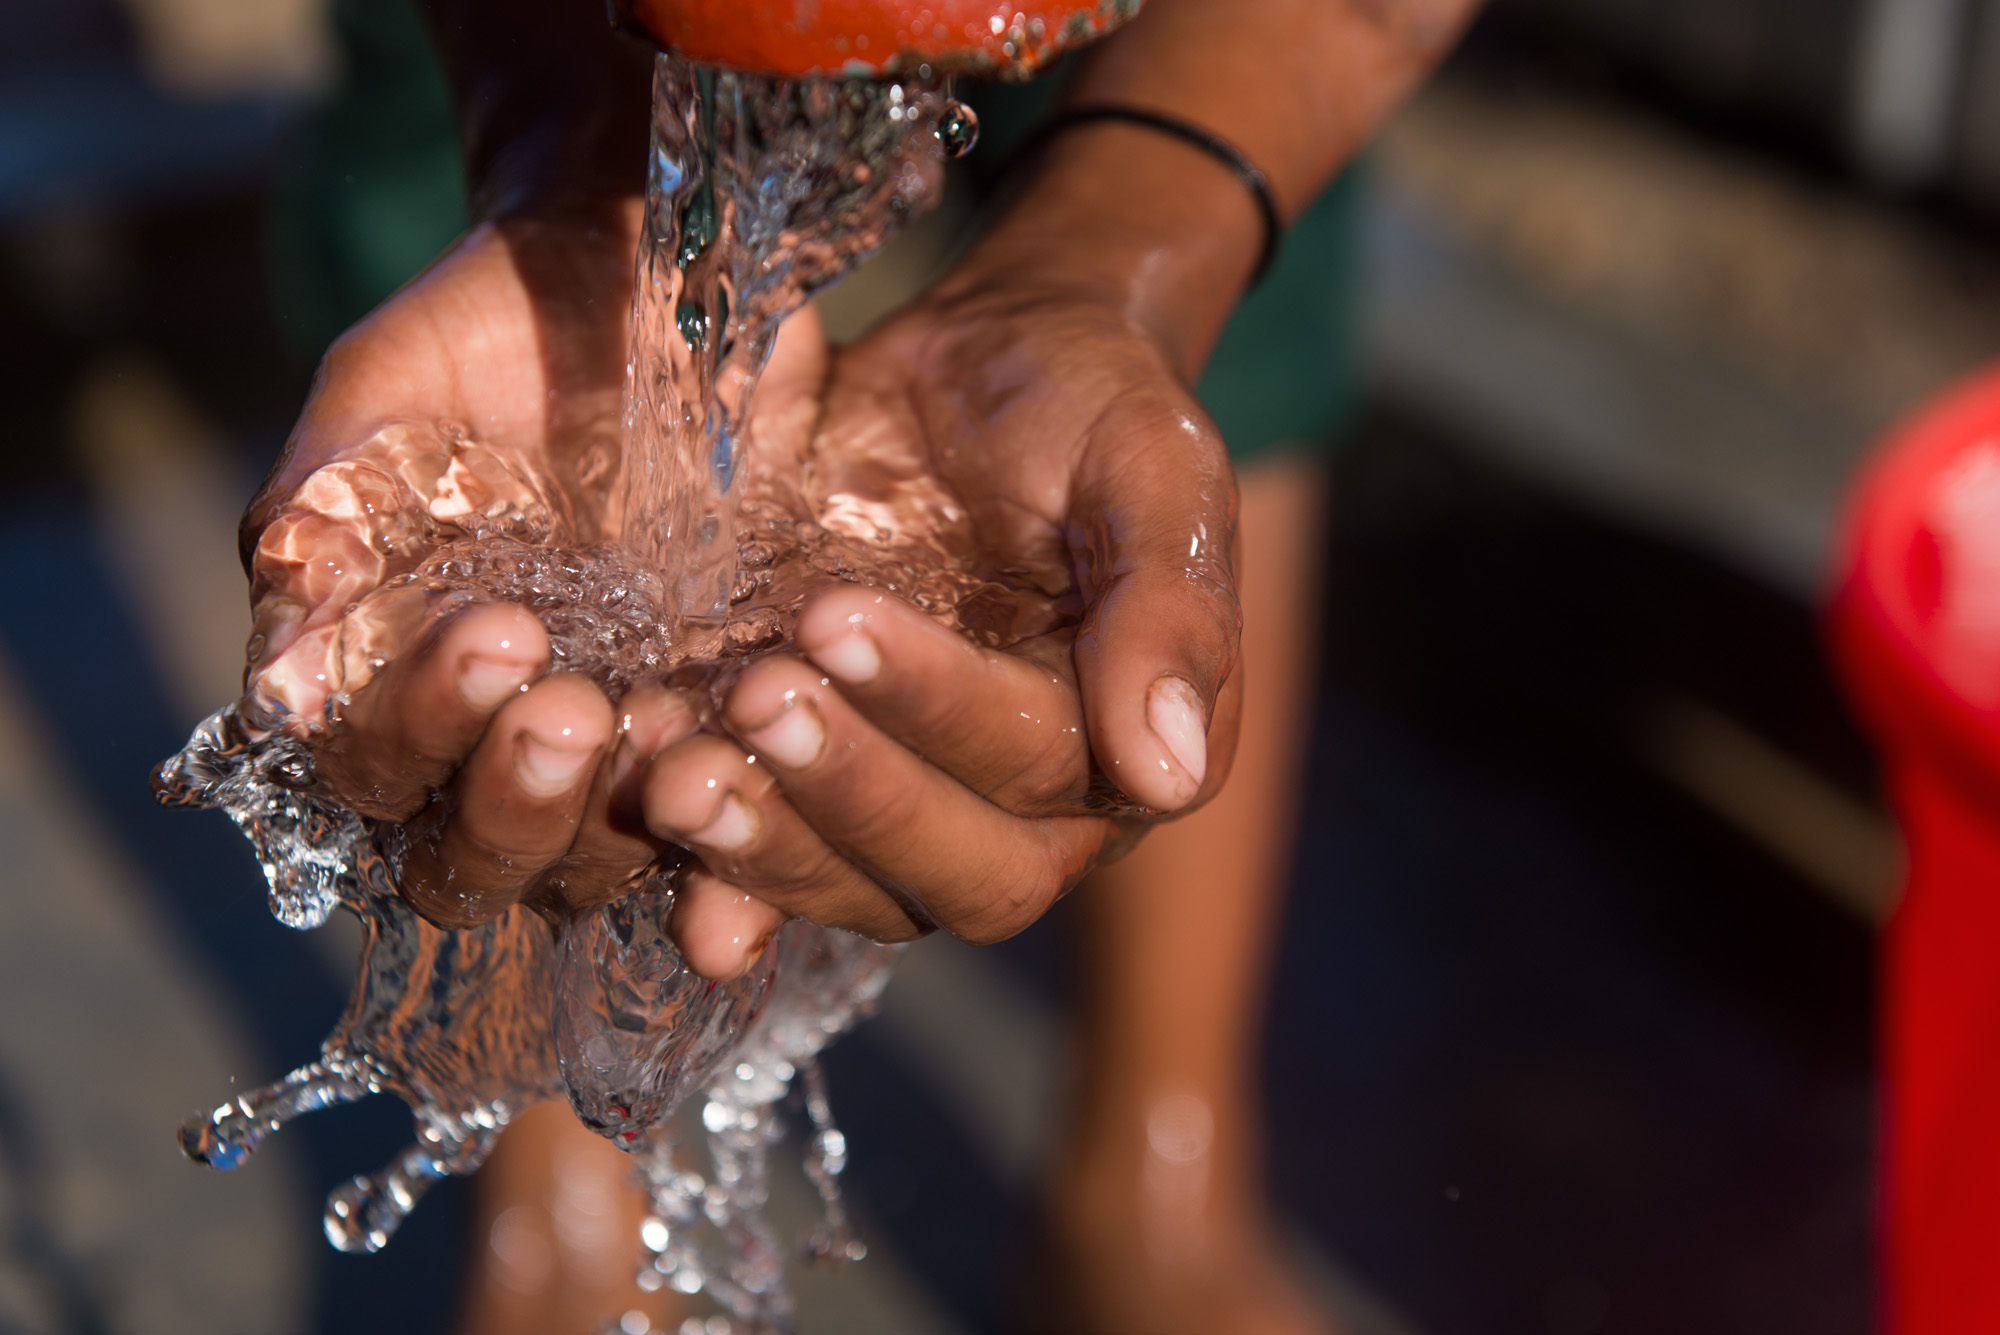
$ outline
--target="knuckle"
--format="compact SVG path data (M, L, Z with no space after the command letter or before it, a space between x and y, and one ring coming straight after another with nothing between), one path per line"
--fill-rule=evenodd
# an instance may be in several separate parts
M881 944L899 944L917 940L929 934L930 929L916 922L904 914L898 913L893 916L880 915L880 926L871 925L863 929L862 934Z
M421 917L434 926L447 930L462 930L480 925L498 914L506 905L506 901L472 891L462 883L451 867L426 861L406 867L398 885L399 893Z
M993 701L1013 694L1015 688L1002 655L955 638L948 646L924 645L925 654L919 659L927 669L905 673L895 704L897 730L923 739L926 745L951 750L989 746Z
M321 749L315 758L313 791L332 797L362 816L399 825L417 818L434 800L434 793L421 782L407 780L374 761L372 754L352 754L346 744L349 734L336 734L334 740Z
M973 910L963 921L950 925L954 934L973 945L990 945L1012 938L1039 920L1068 888L1068 877L1054 850L1046 841L1038 841L1040 845L1019 860L1019 864L994 882L989 895L976 898Z
M976 946L986 946L998 944L1017 934L1022 929L1003 924L996 920L983 919L970 925L951 927L952 934L965 943Z
M557 815L524 818L503 816L493 820L464 820L455 841L459 846L454 860L468 870L478 870L481 879L501 883L520 881L539 874L567 853L575 833L576 821Z
M601 900L622 887L630 886L655 859L658 851L650 845L635 840L628 846L575 846L536 881L536 890L566 904L578 905Z
M850 894L859 878L857 871L834 851L823 844L809 850L789 848L772 849L746 869L748 884L784 895L789 901Z
M1059 753L1053 748L1034 757L1020 770L1004 779L993 791L991 800L1018 815L1030 816L1073 806L1082 795L1088 783L1088 768L1081 756L1068 747Z
M993 945L1012 938L1030 926L1042 916L1043 907L1032 892L1007 897L1003 902L988 906L971 922L953 929L956 936L972 945Z
M848 847L868 850L870 862L895 862L899 853L908 848L925 818L923 794L910 785L897 785L873 800L853 803L850 808L837 813L841 842Z

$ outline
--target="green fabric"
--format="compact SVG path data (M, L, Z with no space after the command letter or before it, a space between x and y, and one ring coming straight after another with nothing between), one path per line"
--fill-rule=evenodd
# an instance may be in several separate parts
M1237 464L1286 449L1328 449L1345 429L1358 401L1356 304L1359 174L1350 170L1295 220L1270 271L1243 299L1228 322L1196 387L1199 398L1216 422Z
M315 360L336 335L394 292L462 232L466 221L455 130L444 80L411 0L335 0L332 19L345 61L342 83L318 109L278 188L270 233L274 291L296 352ZM1239 462L1285 448L1324 449L1337 438L1357 403L1355 307L1358 176L1351 171L1309 207L1290 229L1274 267L1245 298L1226 327L1196 390ZM1060 74L1023 85L982 85L969 94L981 118L982 142L966 162L977 192L988 195L1060 82Z
M415 6L408 0L335 0L330 17L344 64L342 80L312 114L278 181L266 236L273 288L288 342L302 359L315 362L336 336L406 283L465 229L466 211L455 126L445 81Z

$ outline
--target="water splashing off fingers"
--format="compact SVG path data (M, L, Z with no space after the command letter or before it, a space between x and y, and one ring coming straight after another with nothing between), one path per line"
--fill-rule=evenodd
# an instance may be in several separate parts
M748 658L786 645L803 596L831 580L882 586L951 622L960 605L1004 606L1019 593L918 521L923 505L856 515L810 488L809 440L761 436L750 409L782 320L937 198L944 150L968 148L977 124L943 97L939 80L787 79L706 68L664 55L657 62L651 170L636 276L616 478L589 449L569 477L528 449L451 422L392 422L296 487L261 533L256 579L289 592L261 602L250 691L201 725L155 778L162 802L224 810L254 845L279 920L309 930L340 909L361 919L364 942L350 1007L315 1059L281 1081L190 1119L180 1135L189 1157L222 1169L240 1165L265 1136L299 1114L387 1091L411 1106L417 1138L394 1162L333 1192L326 1209L327 1237L345 1251L377 1250L439 1177L475 1170L512 1117L560 1094L586 1123L630 1152L652 1198L640 1284L711 1294L740 1332L790 1329L783 1246L760 1215L780 1101L803 1074L808 1173L827 1207L804 1247L825 1261L864 1254L836 1188L847 1153L814 1065L818 1050L867 1012L894 962L893 949L803 923L788 924L743 977L716 985L690 971L666 933L684 853L663 855L611 902L568 913L517 905L477 926L447 931L422 918L398 890L414 827L342 800L325 776L357 695L423 632L478 604L516 604L541 622L554 667L583 674L615 700L661 680L708 702ZM705 1166L669 1136L667 1117L693 1091L704 1100Z

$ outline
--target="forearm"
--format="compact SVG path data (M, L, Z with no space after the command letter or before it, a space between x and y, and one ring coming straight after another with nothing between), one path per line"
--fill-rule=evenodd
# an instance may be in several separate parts
M422 7L446 70L457 114L472 214L476 221L527 212L571 211L643 192L650 117L651 56L646 46L612 29L598 0L422 0Z
M1449 49L1480 0L1150 0L1138 19L1088 52L1066 91L1067 104L1118 104L1162 111L1205 127L1236 144L1265 172L1281 214L1288 219L1310 202L1364 145L1389 112ZM1262 222L1246 184L1219 161L1156 131L1117 123L1072 127L1048 145L1022 193L968 259L966 275L1032 274L1121 302L1130 318L1157 337L1184 375L1195 375L1250 277L1262 244Z
M1311 201L1449 46L1480 0L1150 0L1141 16L1087 54L1067 93L1071 103L1117 103L1163 111L1204 126L1238 145L1265 171L1281 213L1288 217ZM1183 375L1194 376L1251 275L1262 241L1260 216L1244 183L1222 164L1153 130L1096 123L1063 133L1041 156L1029 185L961 267L959 282L1046 281L1113 301L1160 342ZM474 218L575 208L643 190L650 98L650 56L645 46L614 31L591 0L422 0L453 87Z

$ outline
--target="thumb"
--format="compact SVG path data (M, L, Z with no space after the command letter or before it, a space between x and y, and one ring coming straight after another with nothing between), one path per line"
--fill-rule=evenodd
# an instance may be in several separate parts
M1096 426L1072 495L1073 550L1087 607L1074 652L1092 750L1103 772L1132 800L1159 811L1186 811L1218 790L1233 756L1241 687L1237 669L1240 622L1234 563L1235 484L1221 440L1213 425L1190 404L1106 415Z

